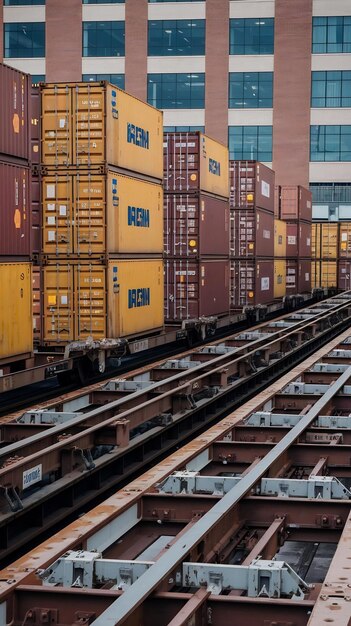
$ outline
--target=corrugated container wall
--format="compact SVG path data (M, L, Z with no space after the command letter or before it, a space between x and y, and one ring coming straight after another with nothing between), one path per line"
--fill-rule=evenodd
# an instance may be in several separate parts
M351 260L340 260L338 270L338 289L345 291L351 290Z
M339 243L339 225L332 223L312 223L312 258L319 259L338 259Z
M259 259L241 260L237 259L230 262L230 296L231 308L236 309L241 309L246 306L253 306L261 304L268 304L272 302L274 298L274 265L272 259Z
M311 284L312 288L333 288L337 287L338 280L337 269L337 261L322 261L312 261L311 278Z
M243 208L231 211L231 230L230 253L232 257L273 257L274 251L274 217L273 213L263 210L250 208L246 209Z
M286 289L287 295L309 293L311 290L311 261L308 259L287 259L286 264Z
M229 205L226 200L204 194L177 194L165 194L164 199L164 250L165 256L196 258L207 255L228 256L229 250Z
M163 195L162 186L138 179L129 177L110 171L105 174L90 170L82 173L56 172L49 176L44 176L42 180L43 215L43 253L50 255L65 255L142 254L163 253Z
M32 250L31 215L30 204L30 169L22 166L0 162L0 212L1 216L0 229L0 256L10 256L26 258L30 258Z
M165 315L166 321L178 321L198 318L204 316L229 314L229 263L225 260L204 260L200 261L179 259L165 260Z
M23 355L23 358L31 355L33 348L32 292L32 269L30 263L0 263L0 362L4 362L8 359L19 357Z
M163 137L163 113L110 84L102 83L48 84L41 87L42 101L42 161L44 165L66 168L71 167L85 168L106 164L155 179L161 180L163 176L162 147Z
M0 158L15 158L28 161L30 157L29 148L30 146L29 136L30 117L29 112L30 84L30 76L5 65L0 64Z
M287 253L287 226L286 222L276 219L274 221L274 257L286 257Z
M229 161L229 155L227 147L199 132L164 133L164 192L192 192L201 191L225 198L229 198L229 175L228 171Z
M59 262L51 261L44 269L44 342L49 345L66 343L73 340L81 340L92 336L95 340L107 338L122 337L151 332L163 326L163 264L162 260L139 259L137 260L110 260L106 266L97 263L65 261Z
M39 171L40 159L40 92L38 87L33 86L31 93L31 128L30 126L31 135L30 139L31 143L30 148L31 170L31 190L30 190L32 233L32 253L38 257L41 251L41 239L42 213L41 206L40 183Z
M312 221L312 195L310 191L301 186L282 186L280 192L280 219L287 220L297 220Z
M263 164L256 161L230 161L230 206L232 209L241 208L257 207L268 211L274 213L275 201L275 172Z
M274 298L279 299L283 298L286 294L286 260L274 260Z
M339 222L339 252L338 256L341 258L351 258L351 222Z

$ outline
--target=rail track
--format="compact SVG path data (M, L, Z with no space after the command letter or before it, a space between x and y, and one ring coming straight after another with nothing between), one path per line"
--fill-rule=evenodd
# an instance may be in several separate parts
M40 626L49 623L65 626L88 624L95 626L135 625L152 626L179 626L185 624L222 626L233 623L262 625L319 626L325 623L348 626L351 618L350 592L351 524L350 506L351 460L351 332L346 330L223 419L24 557L0 572L0 615L4 624Z
M16 421L1 420L0 472L1 498L0 518L2 558L8 558L14 551L24 546L54 525L64 521L68 514L88 506L102 496L166 454L253 395L331 338L350 325L351 293L347 293L261 326L258 330L239 333L225 340L189 352L185 355L144 368L122 379L111 379L108 383L61 398L59 402L41 409L28 411Z

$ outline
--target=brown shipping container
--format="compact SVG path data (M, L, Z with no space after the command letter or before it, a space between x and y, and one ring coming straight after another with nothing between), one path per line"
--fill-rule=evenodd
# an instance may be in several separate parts
M274 257L274 214L260 209L242 209L231 210L231 228L230 253L232 257Z
M274 299L274 264L272 259L251 259L249 260L232 260L230 267L230 300L232 309L241 309L246 306L272 303Z
M299 220L312 221L312 195L310 191L301 186L282 186L281 189L280 218L284 220Z
M297 237L298 229L298 224L296 221L295 223L291 222L287 222L286 251L286 256L289 258L297 258L298 254L298 235Z
M339 222L339 258L351 258L351 222Z
M40 146L40 114L41 109L40 102L40 91L38 86L32 86L31 92L30 107L31 116L30 137L30 160L32 165L39 165L41 157Z
M181 259L172 259L165 261L165 321L179 321L189 319L196 319L203 316L213 316L227 314L229 310L229 262L225 260L211 260L189 261Z
M311 223L303 222L299 222L298 227L298 251L299 257L304 258L311 257L311 240L312 232Z
M261 163L256 161L246 161L230 161L230 204L231 208L242 208L257 207L274 213L275 197L275 175L274 171Z
M29 110L30 86L31 84L29 75L23 73L6 65L0 64L0 155L7 155L7 157L14 157L28 161L29 159L29 135L30 117Z
M347 260L339 261L338 276L338 289L345 291L351 290L351 261Z
M280 201L281 187L279 186L275 186L274 197L274 215L276 219L280 219Z
M30 171L28 167L23 167L13 164L0 162L0 213L1 217L0 238L0 256L13 256L25 258L31 257L31 229L30 194Z
M309 293L311 292L311 259L288 259L286 265L286 289L287 295L292 295L296 294Z
M201 194L165 194L164 199L164 252L166 256L185 257L195 258L208 255L229 256L229 202L223 199Z
M229 198L229 157L228 148L222 144L199 132L177 132L164 134L164 157L163 161L164 171L164 192L193 192L201 190L207 193L225 198Z

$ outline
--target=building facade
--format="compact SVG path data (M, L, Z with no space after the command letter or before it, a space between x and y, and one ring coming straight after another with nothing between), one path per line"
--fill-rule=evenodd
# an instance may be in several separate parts
M137 96L164 110L164 126L170 130L204 129L207 134L229 144L231 158L257 159L274 166L279 184L310 184L314 195L314 214L333 220L338 218L340 205L351 216L351 0L187 0L50 0L0 0L0 52L5 63L33 74L35 80L68 81L107 79Z

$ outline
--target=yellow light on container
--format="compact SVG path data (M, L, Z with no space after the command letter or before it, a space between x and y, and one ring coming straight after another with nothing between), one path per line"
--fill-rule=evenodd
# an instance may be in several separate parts
M192 240L189 241L189 246L192 247L192 248L196 246L196 241L192 239Z
M252 193L248 193L250 194L247 194L247 201L252 202L254 199L254 195Z
M249 243L248 246L249 250L253 250L254 248L254 243Z
M249 298L253 298L254 296L254 294L251 290L249 293L248 291L248 296Z

